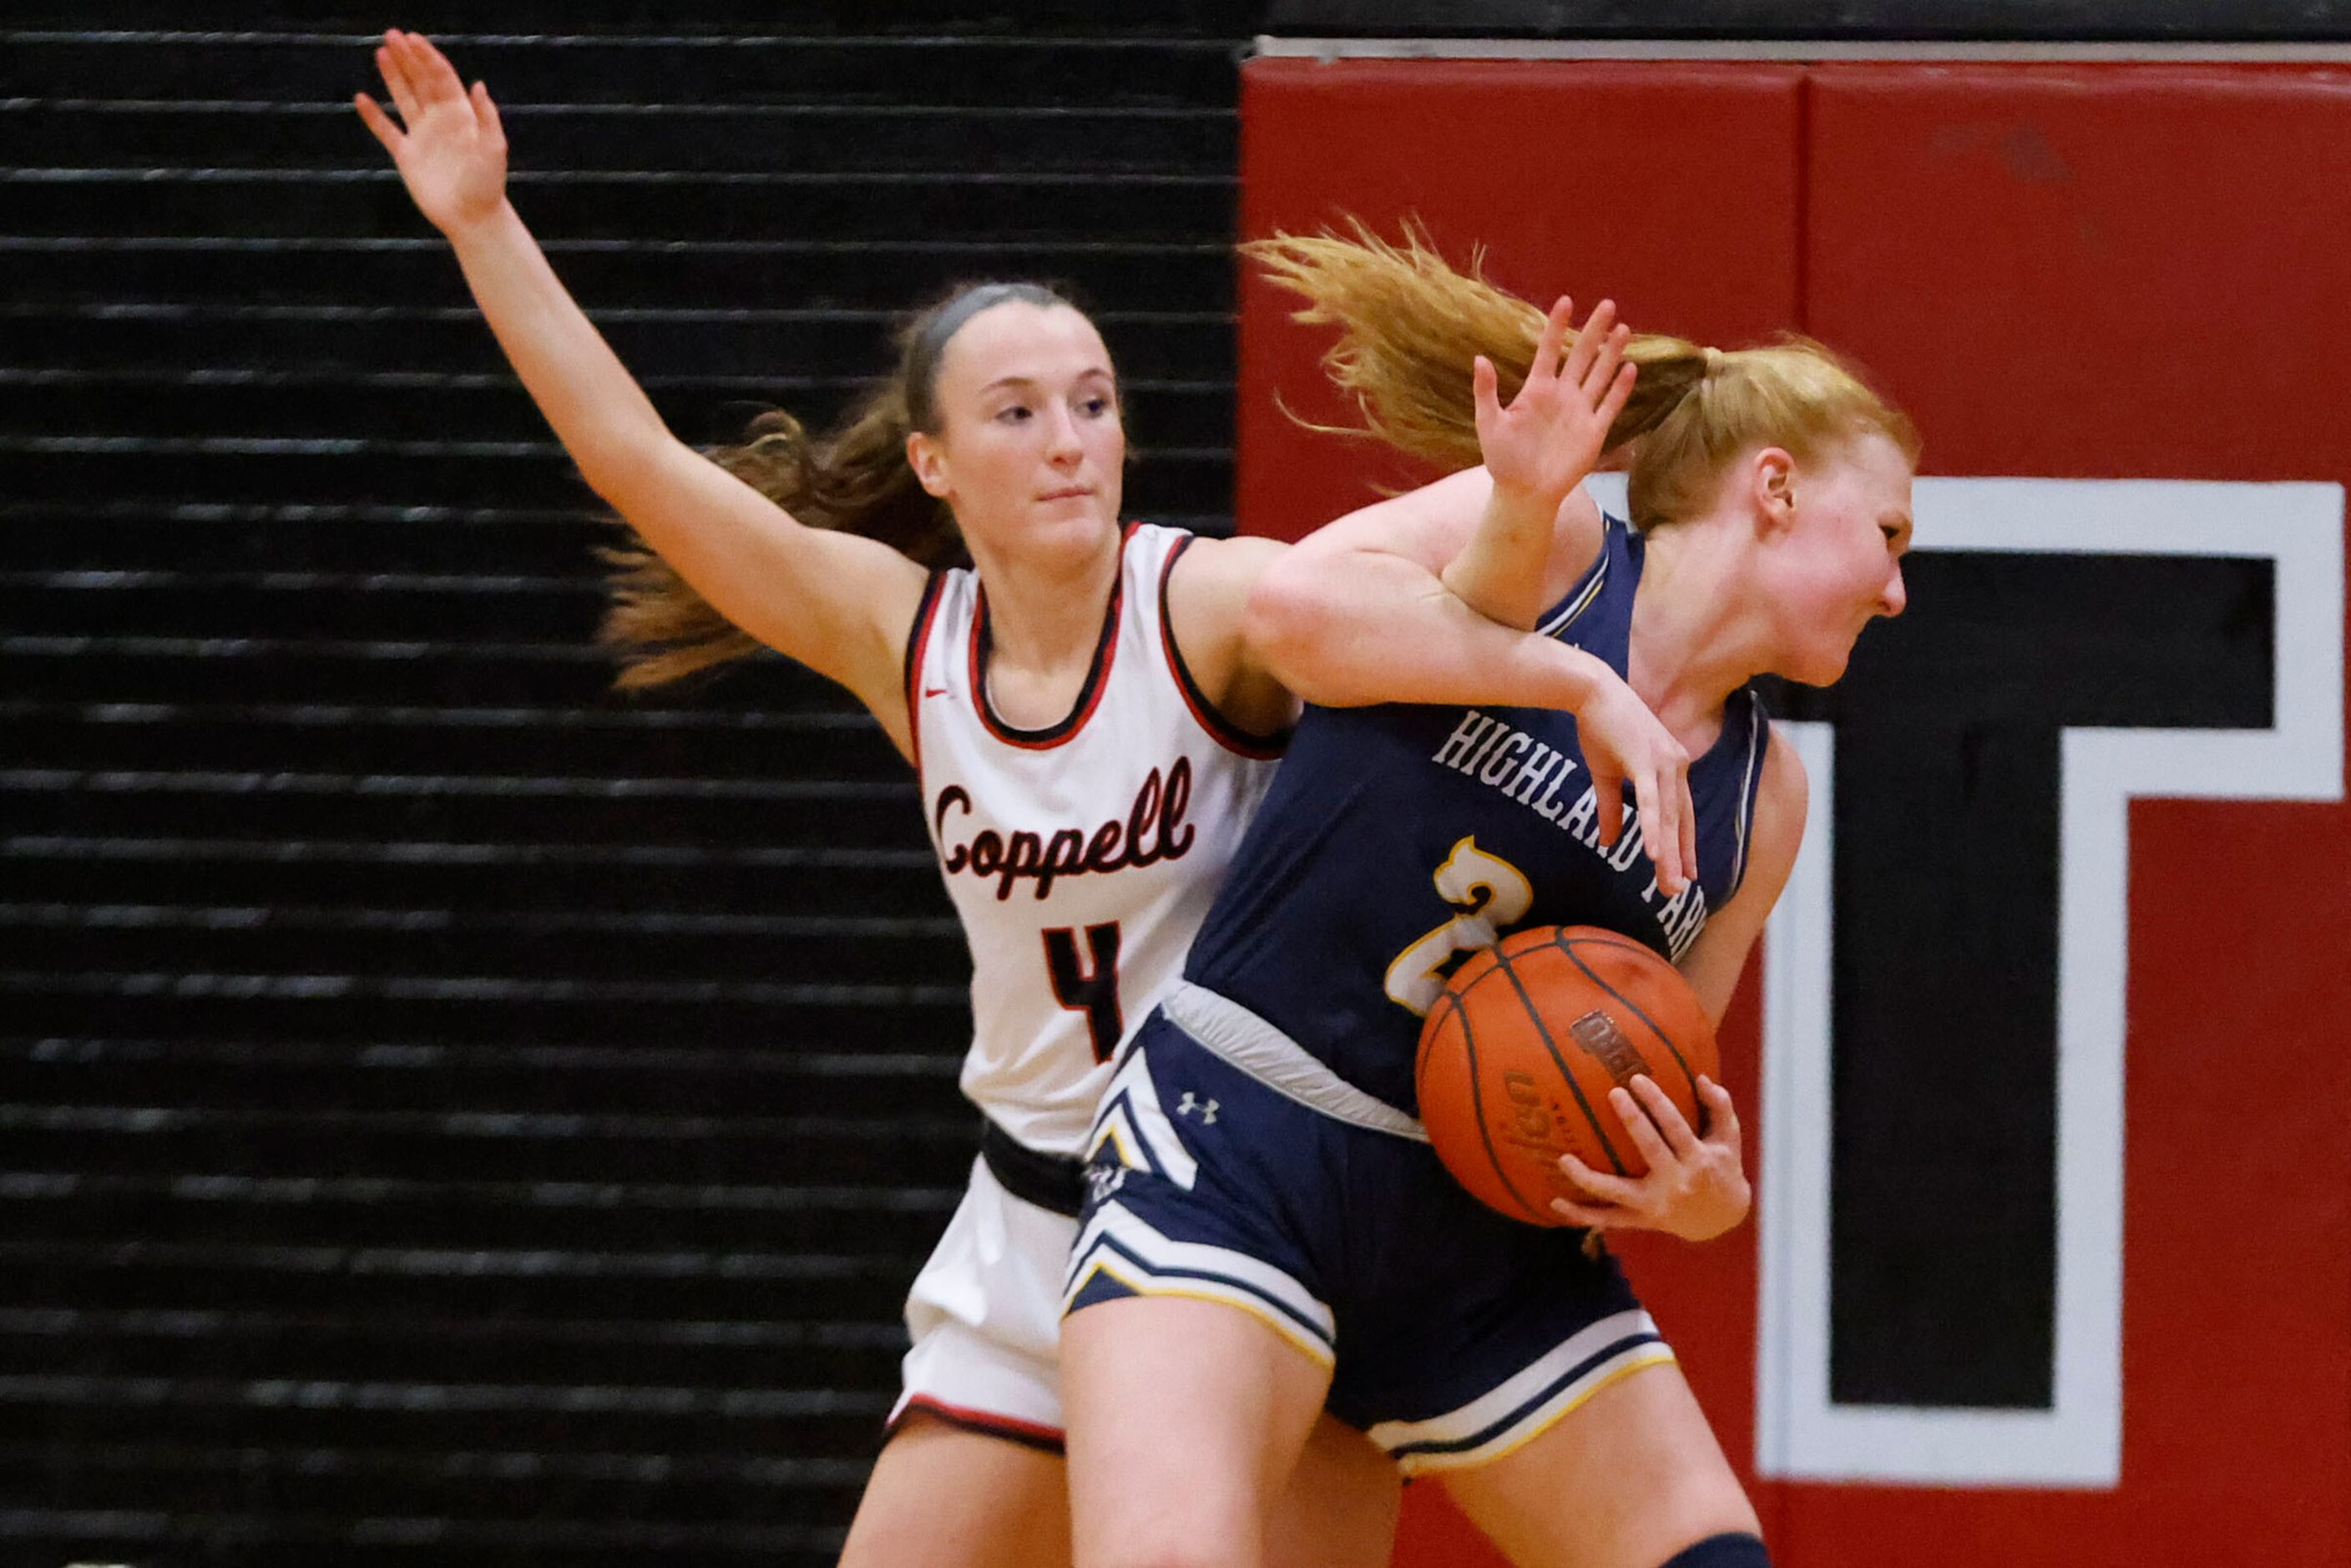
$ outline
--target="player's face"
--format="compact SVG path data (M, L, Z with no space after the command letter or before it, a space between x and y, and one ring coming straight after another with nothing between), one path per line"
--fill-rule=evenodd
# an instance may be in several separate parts
M1829 685L1842 676L1862 630L1876 617L1899 615L1907 601L1901 566L1912 532L1912 465L1895 443L1873 433L1855 439L1802 467L1793 476L1796 498L1790 553L1779 593L1791 654L1782 674L1810 685Z
M1090 319L1074 309L1015 300L981 310L955 333L942 355L935 395L941 428L929 441L930 464L915 459L928 488L948 499L967 538L983 550L1087 547L1116 527L1122 497L1124 444L1115 380L1106 348Z

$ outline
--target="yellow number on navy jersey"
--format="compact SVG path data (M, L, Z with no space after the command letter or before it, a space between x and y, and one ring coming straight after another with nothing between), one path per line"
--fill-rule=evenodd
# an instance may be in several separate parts
M1472 836L1460 839L1433 875L1437 893L1458 913L1401 951L1386 970L1385 995L1417 1016L1425 1016L1443 992L1445 967L1458 955L1496 944L1504 929L1525 916L1532 903L1532 888L1527 877L1510 862L1478 848Z

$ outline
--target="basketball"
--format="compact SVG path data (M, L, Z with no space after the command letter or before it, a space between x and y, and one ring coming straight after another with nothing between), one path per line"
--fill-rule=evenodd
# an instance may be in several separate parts
M1424 1023L1415 1065L1420 1113L1436 1152L1452 1175L1478 1199L1508 1218L1552 1227L1571 1224L1549 1207L1554 1197L1591 1201L1558 1166L1562 1154L1573 1153L1593 1170L1638 1177L1648 1166L1607 1100L1609 1090L1646 1072L1664 1090L1695 1131L1704 1133L1697 1090L1698 1077L1719 1078L1716 1040L1703 1008L1681 975L1664 958L1630 937L1592 926L1543 926L1520 931L1474 955L1455 974Z

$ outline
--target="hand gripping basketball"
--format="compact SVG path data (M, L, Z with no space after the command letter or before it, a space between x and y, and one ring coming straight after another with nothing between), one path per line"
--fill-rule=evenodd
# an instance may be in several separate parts
M1439 1158L1474 1197L1506 1216L1538 1225L1651 1228L1701 1240L1736 1226L1750 1207L1736 1115L1717 1082L1717 1043L1703 1008L1674 967L1636 941L1599 928L1547 926L1520 931L1470 958L1454 976L1424 1025L1415 1069L1422 1117Z

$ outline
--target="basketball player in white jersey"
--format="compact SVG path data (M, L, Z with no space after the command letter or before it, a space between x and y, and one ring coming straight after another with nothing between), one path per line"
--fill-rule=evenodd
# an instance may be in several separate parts
M1077 1155L1113 1048L1167 987L1259 795L1298 702L1458 701L1572 709L1595 768L1633 783L1662 882L1679 887L1688 814L1684 754L1623 682L1588 654L1479 618L1407 556L1364 557L1312 645L1261 646L1245 612L1255 580L1284 546L1119 524L1124 443L1112 362L1091 321L1051 292L1026 283L965 289L910 324L898 372L838 429L814 443L778 415L749 445L712 460L680 444L566 291L504 194L505 144L495 106L421 37L391 32L376 56L400 121L363 94L355 102L426 217L450 240L478 305L519 377L587 479L651 548L624 582L615 634L640 644L640 684L767 645L848 687L917 769L928 826L973 951L975 1038L962 1083L985 1113L983 1148L964 1202L912 1291L904 1391L844 1550L852 1563L1050 1565L1070 1556L1056 1341L1061 1281L1079 1204ZM1397 1495L1393 1468L1357 1435L1326 1417L1274 1511L1275 1559L1302 1564L1385 1563ZM1579 379L1604 428L1630 385L1603 306ZM933 570L959 546L972 567Z

